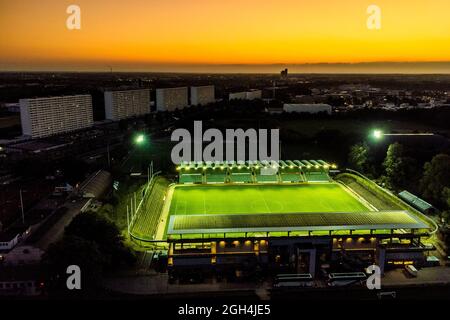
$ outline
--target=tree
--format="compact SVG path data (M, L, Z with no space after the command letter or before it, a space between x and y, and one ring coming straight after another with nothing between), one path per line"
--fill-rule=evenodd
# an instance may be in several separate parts
M442 200L446 206L447 209L450 209L450 187L445 187L442 192Z
M386 157L383 163L383 166L385 170L385 181L390 187L394 189L398 189L402 187L408 187L412 179L416 176L415 172L417 171L417 165L415 160L409 157L404 157L404 149L402 145L396 142L396 143L389 145L387 152Z
M444 189L450 187L450 156L445 154L438 154L429 162L424 165L424 173L420 184L423 197L433 202L437 205L444 207L449 206L443 198L444 194Z
M51 245L44 255L42 260L43 270L45 270L46 286L50 294L55 293L67 292L66 281L68 276L67 272L67 268L72 265L76 265L80 267L81 271L81 287L84 292L97 288L102 278L102 271L103 259L98 247L95 243L78 237L69 236L65 236L62 240Z
M65 235L78 237L95 243L98 247L103 257L103 266L105 270L111 270L123 264L132 265L135 261L135 257L128 248L124 246L122 237L119 230L114 223L97 214L89 212L85 212L76 216L65 230Z
M370 151L369 146L365 143L359 143L354 145L353 145L350 150L349 157L349 163L352 168L358 171L365 173L369 173L370 163Z

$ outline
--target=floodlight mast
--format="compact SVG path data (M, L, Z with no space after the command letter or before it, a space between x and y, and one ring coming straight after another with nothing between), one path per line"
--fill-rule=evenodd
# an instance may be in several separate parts
M381 130L377 129L375 131L374 129L372 136L373 134L373 136L376 140L380 140L384 135L384 134Z
M139 134L135 139L135 142L138 144L142 144L145 140L145 136L143 134Z

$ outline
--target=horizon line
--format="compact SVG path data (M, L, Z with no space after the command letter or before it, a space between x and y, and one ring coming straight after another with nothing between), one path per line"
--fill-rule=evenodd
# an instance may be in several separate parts
M305 63L257 63L253 64L249 63L177 63L133 63L115 62L119 65L114 66L114 63L106 61L104 66L94 65L82 63L78 63L63 65L57 65L53 67L46 65L33 67L27 66L12 66L0 65L0 72L84 72L125 73L129 72L136 73L140 72L149 73L214 73L220 74L224 73L237 74L241 73L245 74L249 73L266 74L277 74L280 70L268 70L272 68L283 68L300 69L296 71L289 70L291 74L301 73L306 74L399 74L450 74L450 60L444 61L381 61L359 62L327 62ZM379 70L380 66L386 70ZM404 69L412 67L414 70ZM239 69L249 69L247 70L237 70Z

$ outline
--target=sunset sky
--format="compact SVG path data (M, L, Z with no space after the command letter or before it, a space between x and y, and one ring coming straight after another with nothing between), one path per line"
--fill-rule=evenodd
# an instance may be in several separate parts
M212 72L227 68L232 71L265 71L265 65L287 66L318 63L396 62L439 62L450 61L450 0L444 0L194 0L12 0L0 0L0 70L52 70L107 71L110 65L116 71L191 71ZM377 4L382 10L382 30L369 30L366 26L367 15L366 10L370 4ZM70 30L66 28L67 8L71 3L81 7L81 30ZM450 72L450 67L439 69L442 64L429 64L430 72Z

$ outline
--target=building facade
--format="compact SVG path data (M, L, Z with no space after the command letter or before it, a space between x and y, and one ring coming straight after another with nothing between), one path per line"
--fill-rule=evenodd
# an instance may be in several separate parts
M54 135L73 131L93 126L93 118L92 99L90 95L75 95L73 96L65 96L27 99L21 99L20 104L22 131L24 135L34 138L40 138Z
M137 90L113 91L107 91L104 93L105 103L105 115L106 119L115 121L132 117L144 115L150 113L150 89L141 89Z
M176 88L168 88L156 89L156 99L157 111L173 111L176 109L182 109L188 106L188 87L178 87Z
M190 88L191 96L191 105L205 105L211 103L215 101L215 87L212 85L208 86L202 86L192 87Z
M250 91L242 92L230 93L229 96L229 100L239 99L244 100L250 100L261 99L262 97L262 90L259 90L255 89Z

